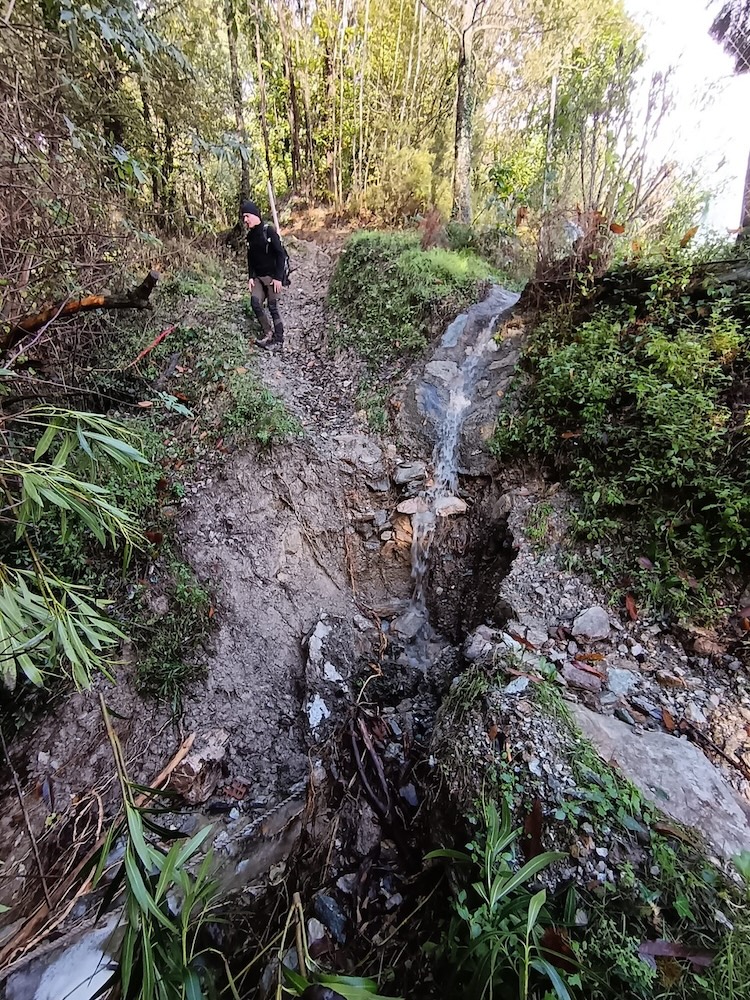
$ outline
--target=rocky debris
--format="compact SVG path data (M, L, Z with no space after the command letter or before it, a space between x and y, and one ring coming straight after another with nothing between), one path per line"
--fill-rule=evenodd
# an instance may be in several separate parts
M611 630L608 613L603 607L593 606L576 616L571 629L572 635L577 639L602 640L608 638Z
M346 943L348 922L347 918L341 907L333 897L326 895L317 895L314 901L315 914L320 921L331 934L337 943L342 944Z
M343 433L335 435L333 439L335 447L334 456L337 460L343 461L365 473L370 478L377 481L382 480L386 474L383 450L376 444L370 436L363 434Z
M607 672L607 680L606 685L609 691L616 695L627 695L633 688L637 687L640 679L638 673L632 670L615 667L610 667Z
M190 752L172 773L169 783L169 788L178 794L190 805L197 805L207 802L216 788L222 775L222 763L226 755L229 735L225 730L216 730L200 736L197 747Z
M418 513L425 513L428 509L428 504L424 497L418 496L402 501L396 508L398 513L408 515L412 515Z
M701 751L686 739L678 739L661 732L643 732L641 736L634 738L632 728L624 723L592 712L581 706L575 706L573 711L577 723L605 761L613 764L664 812L676 821L699 830L717 853L726 859L750 848L750 810Z
M423 461L406 462L399 463L393 473L393 479L396 485L404 486L410 484L423 481L426 475L426 465Z
M732 654L723 654L723 674L714 658L693 653L694 630L687 635L687 647L661 622L642 614L633 622L623 609L620 620L616 611L607 611L606 595L583 577L562 567L557 540L540 552L526 537L526 523L540 501L550 509L548 537L558 540L564 538L570 501L561 490L547 491L529 484L507 495L508 523L518 546L517 555L499 588L499 595L514 611L516 620L508 623L507 631L533 645L535 651L556 668L558 677L567 685L566 699L573 702L580 698L591 708L624 721L631 731L660 730L673 739L687 731L737 792L750 804L750 690L746 673L733 667ZM497 635L475 633L465 648L473 657L483 655L485 642L497 644Z
M464 643L462 652L465 659L471 663L491 653L498 633L485 625L481 625L467 637Z
M603 686L602 677L597 673L582 669L575 665L570 663L565 665L562 671L562 676L569 685L586 691L595 692L600 692Z
M423 609L416 607L411 607L405 614L395 619L391 624L391 630L407 640L415 638L425 625L426 621L425 613Z
M468 505L464 500L454 496L439 497L435 503L435 512L438 517L448 517L465 513Z

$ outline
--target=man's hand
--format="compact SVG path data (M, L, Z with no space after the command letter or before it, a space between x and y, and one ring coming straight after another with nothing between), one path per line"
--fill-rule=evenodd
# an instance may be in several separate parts
M282 287L282 282L276 279L272 279L272 289L276 295L280 294Z
M251 294L252 294L254 287L254 283L255 283L254 279L250 278L248 281L248 288Z

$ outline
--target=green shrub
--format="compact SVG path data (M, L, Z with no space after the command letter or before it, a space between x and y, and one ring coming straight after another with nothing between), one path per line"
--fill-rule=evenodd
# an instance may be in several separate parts
M385 153L380 166L378 183L370 188L367 198L367 207L388 222L399 222L405 218L427 210L432 202L434 154L423 148L393 147Z
M610 544L617 535L629 553L629 570L656 574L663 582L661 602L678 610L700 586L699 579L721 568L744 565L750 552L750 472L743 384L748 362L746 339L742 331L750 305L750 294L709 284L701 298L685 295L693 273L668 261L657 272L626 277L633 287L649 289L644 293L627 292L626 300L576 324L564 310L546 317L533 332L524 358L530 381L501 416L494 439L494 451L500 456L534 453L567 477L580 499L574 525L585 538ZM611 280L626 283L624 274Z
M362 232L355 235L347 242L337 264L330 287L329 301L339 321L332 340L338 346L353 346L372 365L423 351L433 334L443 328L447 319L479 298L491 273L490 267L471 254L458 254L443 249L421 250L417 234L394 234Z
M287 409L282 400L265 387L258 377L250 373L231 377L230 384L232 402L225 416L226 427L238 438L252 438L264 446L281 441L301 433L302 428L297 419Z
M142 619L135 629L138 651L136 682L139 692L169 704L176 715L181 713L182 698L187 687L204 676L206 667L190 655L194 647L207 636L211 623L210 612L211 606L209 593L195 578L190 567L173 557L169 558L169 611L164 615L150 615Z

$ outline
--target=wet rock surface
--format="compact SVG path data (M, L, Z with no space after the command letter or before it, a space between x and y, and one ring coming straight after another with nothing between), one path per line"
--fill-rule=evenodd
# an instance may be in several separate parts
M463 415L458 447L460 459L459 470L462 474L479 475L486 472L491 463L484 445L491 434L501 401L509 386L519 356L520 332L518 328L504 322L520 296L494 285L485 300L458 317L450 324L423 367L417 366L416 371L398 394L397 427L403 439L418 441L424 454L430 454L438 429L444 421L449 402L451 386L456 382L460 369L474 353L476 362L472 376L474 387L467 412ZM491 324L485 350L476 351L477 333L487 324Z

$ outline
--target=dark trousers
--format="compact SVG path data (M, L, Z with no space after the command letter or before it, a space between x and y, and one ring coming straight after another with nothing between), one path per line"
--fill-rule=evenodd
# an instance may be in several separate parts
M253 311L259 322L264 335L272 334L272 326L264 306L266 301L273 321L273 339L278 342L283 341L284 328L278 309L278 296L272 285L272 277L255 277L251 297L251 303Z

